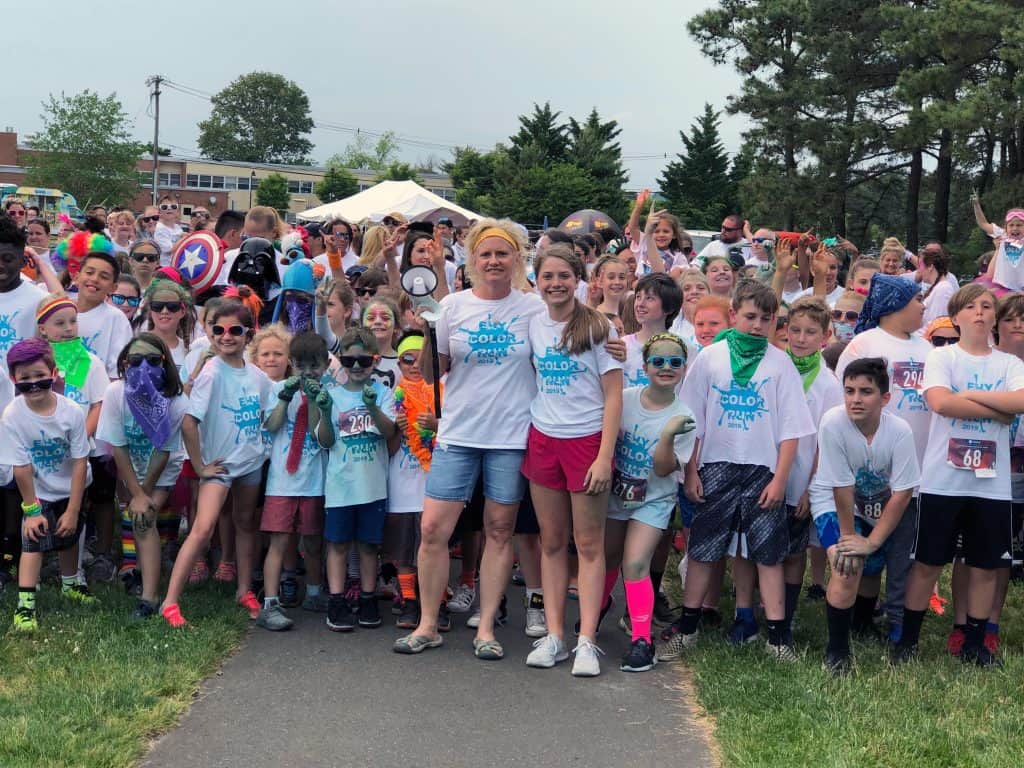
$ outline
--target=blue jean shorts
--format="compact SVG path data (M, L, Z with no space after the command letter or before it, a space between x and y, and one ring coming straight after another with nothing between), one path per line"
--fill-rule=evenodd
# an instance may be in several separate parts
M433 453L425 490L426 496L436 500L466 502L471 499L477 479L482 473L485 498L503 504L519 504L526 490L526 481L520 471L526 449L495 449L439 444Z
M820 542L820 546L825 549L837 544L841 534L839 526L837 512L826 512L813 519ZM887 539L879 549L865 559L863 570L863 575L868 576L880 575L886 564L886 557L891 539ZM873 530L873 526L858 516L854 516L854 530L859 536L869 537Z
M324 539L331 543L344 543L354 541L366 544L379 545L383 542L386 514L386 498L366 503L336 507L329 507L325 510Z

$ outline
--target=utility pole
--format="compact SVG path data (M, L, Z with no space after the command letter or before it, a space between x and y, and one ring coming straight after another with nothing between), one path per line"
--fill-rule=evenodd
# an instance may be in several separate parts
M159 197L159 175L158 171L159 151L158 139L159 135L159 98L161 94L160 85L164 79L161 75L154 75L147 79L146 84L153 88L151 96L155 100L154 121L154 133L152 153L153 169L152 192L152 205L157 205Z

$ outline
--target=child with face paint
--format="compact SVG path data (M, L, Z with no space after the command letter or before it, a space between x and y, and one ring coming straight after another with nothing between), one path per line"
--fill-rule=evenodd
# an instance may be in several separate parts
M289 346L292 376L273 385L278 400L263 426L274 436L260 529L270 535L270 544L264 564L265 595L256 624L273 632L289 629L294 623L284 612L279 593L282 569L296 534L302 535L308 576L307 601L315 601L320 593L321 553L323 526L324 463L323 451L333 446L335 438L331 418L332 399L320 383L329 361L326 343L318 335L306 332L293 338Z
M395 433L395 405L390 389L370 379L378 358L376 337L366 328L352 328L342 337L340 362L347 372L346 381L328 390L331 400L331 421L336 437L329 450L325 488L325 513L324 536L327 542L327 570L330 592L326 625L333 631L352 631L357 623L344 594L347 556L351 544L355 542L359 551L361 578L358 626L377 627L381 624L376 598L377 551L383 539L387 491L387 442Z
M34 631L37 627L35 602L44 552L57 551L62 581L62 595L85 602L95 602L87 587L78 583L76 576L79 537L85 526L81 508L85 489L90 480L88 461L90 447L82 411L75 403L51 390L58 374L51 346L41 339L27 339L12 345L7 355L10 377L19 394L6 408L0 420L0 431L5 437L0 443L0 465L11 466L20 496L23 517L21 553L18 569L19 595L13 625L16 631Z
M425 492L426 479L435 443L438 420L434 411L434 388L423 379L419 366L424 340L422 333L414 331L403 336L397 348L401 378L395 391L397 432L389 441L390 461L388 475L388 512L385 525L384 550L386 558L396 566L403 607L396 621L396 627L415 630L420 620L415 560L419 539L419 526Z
M245 346L252 333L254 318L247 308L236 302L223 302L211 316L216 357L205 366L194 382L188 412L182 424L184 443L193 467L200 481L194 524L176 559L160 614L173 627L181 627L186 623L178 605L178 600L195 562L205 554L222 508L230 490L233 501L232 517L235 523L238 567L236 599L253 620L259 616L260 605L250 587L256 555L258 520L256 516L263 465L266 455L262 434L264 414L272 404L271 383L264 373L245 360Z
M378 355L375 368L371 376L372 380L380 383L392 392L400 375L397 356L394 346L398 326L397 321L399 315L397 307L389 298L378 296L369 301L365 306L362 313L362 325L371 332L376 340Z
M613 479L605 538L607 581L614 585L621 565L632 637L630 650L623 658L619 669L629 672L647 671L655 665L651 626L655 603L655 591L650 576L651 561L673 514L677 495L676 472L686 464L693 450L695 422L692 412L675 394L685 372L687 350L682 340L672 334L662 333L652 337L643 346L643 357L649 384L623 390L623 407L616 445ZM653 446L653 450L636 450L640 442Z
M118 359L119 380L110 384L106 392L97 437L112 446L119 477L127 489L130 499L126 510L131 523L132 541L141 575L141 597L132 618L141 621L157 613L161 557L161 529L166 525L158 517L169 517L177 534L178 515L172 510L171 515L162 515L186 457L181 440L181 426L189 401L183 394L177 368L165 343L154 333L142 333L123 349Z

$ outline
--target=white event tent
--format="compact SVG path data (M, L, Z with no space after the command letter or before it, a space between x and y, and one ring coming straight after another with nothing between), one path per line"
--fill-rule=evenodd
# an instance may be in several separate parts
M306 210L297 216L302 221L320 221L339 216L350 222L379 221L389 213L400 213L409 221L429 221L434 222L443 217L450 217L456 225L463 226L471 220L481 218L478 214L463 208L425 189L413 181L383 181L364 191L344 199Z

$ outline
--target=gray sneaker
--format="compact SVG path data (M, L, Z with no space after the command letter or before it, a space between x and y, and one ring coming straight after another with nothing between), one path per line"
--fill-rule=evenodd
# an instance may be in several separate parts
M310 595L308 591L301 604L303 610L314 612L326 613L328 606L328 593L322 590L316 595Z
M529 637L534 638L543 638L548 635L548 631L544 609L543 595L534 593L526 604L525 634Z
M552 668L558 663L569 659L569 653L565 644L559 637L549 634L533 642L533 649L527 657L526 664L531 667L542 668Z
M93 560L89 569L92 581L104 582L108 583L114 581L117 575L117 568L109 554L99 554Z
M258 617L256 621L256 625L271 631L283 631L291 628L294 621L287 617L279 603L275 603L268 607L261 608Z

